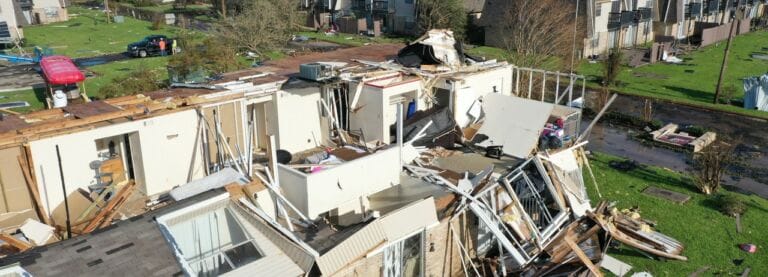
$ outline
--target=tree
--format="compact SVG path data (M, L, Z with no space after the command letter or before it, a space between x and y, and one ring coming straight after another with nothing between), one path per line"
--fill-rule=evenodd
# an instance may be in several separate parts
M161 82L159 74L156 70L149 69L142 66L142 67L136 69L126 75L115 78L108 84L99 89L99 93L104 99L137 94L156 90L161 88L165 85Z
M509 1L494 2L497 6L495 12L501 20L496 22L499 32L486 34L486 36L492 35L498 36L502 46L513 55L509 61L519 66L542 68L552 57L557 57L564 61L569 60L573 54L573 37L576 5L571 1L559 0L515 0ZM583 41L583 32L577 31L578 35L576 41Z
M467 22L467 16L464 10L463 1L459 0L418 0L417 7L418 33L425 33L432 29L449 29L453 31L454 35L457 39L463 39L465 34L465 30Z
M289 40L293 31L294 23L297 19L296 8L294 4L299 2L288 0L254 0L239 14L233 17L223 19L218 23L213 26L213 32L215 37L221 42L239 51L250 51L262 55L267 51L286 44Z
M617 48L611 49L607 59L603 60L603 75L602 86L607 87L615 84L621 69L621 64L623 56L621 49Z
M695 184L703 194L709 195L717 192L721 185L721 181L726 171L728 166L732 164L735 160L735 144L722 143L714 143L698 153L694 153L693 160L693 179Z
M201 75L196 77L203 79L209 75L227 72L239 69L241 66L237 60L234 48L229 47L214 39L209 38L200 43L194 44L180 38L179 45L183 45L183 52L172 56L168 63L169 71L172 81L181 82L189 81L195 78L191 75ZM199 82L205 80L195 80Z

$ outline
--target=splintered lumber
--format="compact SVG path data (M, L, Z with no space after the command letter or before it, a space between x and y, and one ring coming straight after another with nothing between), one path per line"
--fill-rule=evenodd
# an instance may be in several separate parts
M571 249L581 261L595 276L602 277L603 275L599 268L593 263L576 243L567 236L564 239L564 241Z
M75 221L76 222L73 226L79 225L83 223L88 221L89 216L93 210L95 208L102 204L107 195L115 191L119 187L124 185L122 184L126 184L130 181L126 180L120 183L114 182L106 187L92 203L81 213Z
M90 222L84 229L83 227L83 233L89 233L95 230L96 228L101 226L103 222L111 219L116 211L117 206L123 203L127 198L133 190L132 190L135 185L135 182L130 182L120 190L109 202Z
M4 241L10 245L18 249L23 252L33 247L30 243L20 240L12 236L5 233L0 232L0 240Z
M39 217L45 224L49 225L53 225L50 219L46 214L41 204L42 203L38 189L37 185L29 171L29 167L25 159L21 156L17 156L18 161L20 166L22 170L23 175L29 190L32 194L35 208L37 212Z

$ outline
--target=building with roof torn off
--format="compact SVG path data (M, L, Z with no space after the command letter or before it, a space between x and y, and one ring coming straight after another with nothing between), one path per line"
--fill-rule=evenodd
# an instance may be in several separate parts
M644 219L616 210L604 203L592 208L581 171L588 166L579 127L584 80L582 76L517 67L504 62L475 60L456 48L451 31L433 30L407 47L375 45L273 61L258 69L225 74L222 80L204 84L178 84L171 89L2 118L0 122L1 248L6 256L0 260L4 271L36 275L150 275L367 276L550 275L589 272L600 276L598 264L612 239L665 258L682 259L682 244L653 230Z

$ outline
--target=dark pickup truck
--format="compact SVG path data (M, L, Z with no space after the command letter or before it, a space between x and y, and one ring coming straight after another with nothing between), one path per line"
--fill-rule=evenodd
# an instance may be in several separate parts
M164 35L151 35L144 38L143 40L129 44L127 48L127 51L131 56L138 57L156 56L161 55L161 51L159 45L161 39L165 41L166 45L165 49L166 55L173 55L173 39L168 38Z

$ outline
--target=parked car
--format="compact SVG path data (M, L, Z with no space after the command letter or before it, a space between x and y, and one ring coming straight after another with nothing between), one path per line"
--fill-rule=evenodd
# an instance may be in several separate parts
M173 39L168 38L164 35L151 35L144 38L143 40L129 44L127 48L127 52L134 57L139 57L156 56L161 55L159 44L161 39L165 41L166 45L166 55L172 55L173 53L172 49L173 43Z

